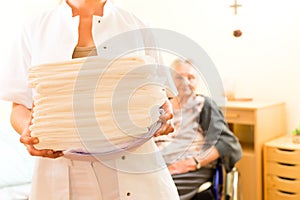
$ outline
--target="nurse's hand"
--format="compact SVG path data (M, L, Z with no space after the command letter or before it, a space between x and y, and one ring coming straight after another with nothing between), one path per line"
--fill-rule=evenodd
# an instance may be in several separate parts
M52 158L56 158L64 155L63 154L61 151L54 151L50 149L46 149L40 150L37 149L32 145L40 143L37 137L33 137L31 136L31 132L29 129L29 124L28 127L24 130L22 134L21 133L20 142L23 143L26 147L28 152L33 156L38 156Z
M162 106L163 110L164 108L164 113L160 116L159 121L163 122L161 127L154 135L154 136L165 135L166 135L173 132L174 130L174 126L171 120L173 117L173 113L172 106L169 100L167 100Z

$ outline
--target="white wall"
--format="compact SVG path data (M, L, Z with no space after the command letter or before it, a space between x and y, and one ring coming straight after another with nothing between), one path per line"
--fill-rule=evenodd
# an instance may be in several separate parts
M243 36L239 38L234 38L231 33L238 25L233 14L233 10L228 7L234 0L188 0L184 1L174 0L114 0L117 2L158 27L173 30L183 34L197 42L207 52L214 62L222 78L229 78L234 80L236 84L236 95L242 97L252 97L256 99L274 99L286 102L287 108L288 133L300 123L300 36L300 0L253 0L249 1L239 0L243 7L238 10L239 27L243 32ZM57 3L58 0L8 0L2 7L0 14L1 33L0 42L2 46L0 50L1 57L0 62L0 67L5 67L6 58L10 45L13 40L12 33L16 30L15 26L21 23L25 19ZM0 117L7 114L7 104L0 101Z
M250 0L252 1L238 0L243 5L238 10L238 15L234 16L233 11L229 6L235 1L231 0L220 1L218 0L188 0L184 1L174 0L154 0L150 1L142 0L122 0L123 7L152 22L156 27L169 29L182 33L198 43L211 57L223 79L233 79L236 84L236 95L240 97L251 97L255 99L273 99L286 102L287 112L287 134L300 123L300 22L300 1L296 0ZM236 28L240 28L243 32L242 37L236 38L232 36L232 31Z

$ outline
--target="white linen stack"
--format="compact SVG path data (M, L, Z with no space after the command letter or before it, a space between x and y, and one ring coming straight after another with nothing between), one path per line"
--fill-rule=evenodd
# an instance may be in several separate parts
M149 127L157 121L159 117L159 107L163 104L166 99L166 94L164 88L156 82L156 67L150 57L140 57L122 58L113 60L109 60L98 57L89 57L87 58L81 58L66 62L46 64L31 67L29 70L29 87L34 88L35 92L34 98L33 119L30 127L31 135L39 138L40 142L34 146L38 149L66 150L73 149L88 151L105 152L117 145L122 145L143 136L149 131Z

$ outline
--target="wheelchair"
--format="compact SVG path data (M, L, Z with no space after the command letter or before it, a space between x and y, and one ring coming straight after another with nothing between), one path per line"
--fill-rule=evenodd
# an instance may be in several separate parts
M242 200L242 196L241 179L240 174L237 168L234 167L231 171L226 173L223 167L221 162L219 161L217 165L215 174L213 180L213 182L207 182L202 184L199 188L198 192L200 193L212 187L212 189L215 200ZM202 199L205 200L205 197Z

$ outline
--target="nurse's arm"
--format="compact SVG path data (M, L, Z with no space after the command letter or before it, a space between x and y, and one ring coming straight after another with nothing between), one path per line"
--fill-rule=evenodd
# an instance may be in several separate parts
M32 118L32 114L31 109L29 109L23 105L21 104L13 103L12 108L11 116L10 120L12 125L16 132L20 134L20 142L24 144L30 154L30 155L35 156L47 157L52 158L56 158L61 156L64 154L60 151L54 151L50 149L38 150L32 146L40 141L35 137L31 137L31 133L29 129L29 127L31 123Z

